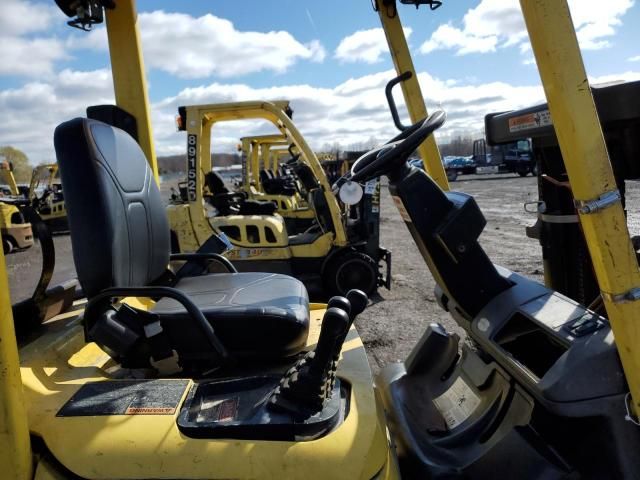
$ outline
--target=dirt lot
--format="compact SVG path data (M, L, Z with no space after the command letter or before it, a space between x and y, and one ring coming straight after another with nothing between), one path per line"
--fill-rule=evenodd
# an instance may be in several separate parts
M387 363L404 359L429 322L443 322L449 329L460 331L447 315L438 308L433 295L434 283L405 226L391 200L387 190L383 188L382 205L381 242L393 251L393 283L391 291L381 289L379 298L357 319L357 325L368 348L372 367L376 371ZM453 188L474 195L489 223L480 239L482 245L494 262L536 280L542 280L540 249L537 241L524 237L524 227L534 223L535 216L523 211L523 202L537 200L536 180L532 177L520 178L512 175L482 176L460 176ZM9 255L7 261L13 301L29 296L37 281L41 264L39 246L29 250ZM75 276L68 234L55 237L57 263L52 284ZM640 190L634 182L627 185L628 205L638 205ZM630 229L637 232L640 222L635 212L630 211Z

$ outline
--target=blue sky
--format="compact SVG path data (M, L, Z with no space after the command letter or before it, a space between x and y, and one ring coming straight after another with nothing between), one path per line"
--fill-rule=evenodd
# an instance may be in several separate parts
M337 142L346 145L383 140L395 134L384 102L383 85L393 76L391 60L369 0L315 2L299 0L194 1L137 0L149 82L155 135L159 154L182 153L185 138L174 131L173 118L178 104L257 99L290 98L299 128L315 148ZM492 111L528 106L544 99L516 0L445 0L437 11L400 5L399 9L428 106L440 106L450 113L448 125L439 135L441 142L457 134L481 135L483 115ZM24 150L36 164L52 159L51 133L58 123L82 113L87 105L113 101L104 29L98 28L89 35L66 26L66 18L49 2L30 0L1 0L0 5L0 108L10 120L0 127L0 145L13 145ZM570 4L589 75L594 81L640 79L639 7L631 0L570 0ZM261 128L242 123L220 129L216 149L231 150L239 137Z

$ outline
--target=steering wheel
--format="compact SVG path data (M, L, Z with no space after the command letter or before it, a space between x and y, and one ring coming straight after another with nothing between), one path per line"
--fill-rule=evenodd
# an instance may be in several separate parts
M371 150L359 158L352 166L350 180L354 182L366 181L390 173L404 165L409 157L426 138L445 123L446 115L444 111L436 111L425 119L416 123L399 134L381 147Z

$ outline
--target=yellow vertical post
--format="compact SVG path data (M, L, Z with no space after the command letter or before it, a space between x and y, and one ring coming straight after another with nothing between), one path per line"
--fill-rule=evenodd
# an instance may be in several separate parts
M394 65L398 76L408 71L412 74L410 78L400 83L407 108L412 123L416 123L427 116L427 111L423 96L404 33L399 15L395 3L388 8L383 5L381 0L376 0L379 15ZM444 190L449 190L448 181L437 144L432 134L418 149L426 170L436 183Z
M211 137L212 129L214 124L213 122L207 123L203 122L202 128L202 132L200 142L200 148L199 152L200 158L200 175L204 175L206 173L211 171L213 167L212 159L211 142Z
M153 141L153 137L143 57L137 22L135 0L118 0L115 9L106 9L107 29L116 104L136 118L138 137L138 141L145 154L156 179L158 181L157 161Z
M250 161L250 157L251 141L249 137L245 137L241 139L242 151L242 187L244 191L248 193L251 191L250 186L250 169L249 165Z
M271 169L276 170L272 168L271 161L270 155L271 145L268 143L264 143L261 145L261 149L263 168L267 170Z
M247 164L250 165L250 182L256 189L261 190L261 185L259 181L259 143L255 140L250 143L251 147L250 156L250 162Z
M578 208L580 219L608 316L632 396L636 412L640 412L640 302L640 272L628 231L622 204L616 197L616 183L577 40L568 5L566 0L520 0L523 13L571 186Z
M0 465L2 469L1 477L19 480L32 479L32 459L27 418L22 390L18 352L12 313L4 255L0 251Z

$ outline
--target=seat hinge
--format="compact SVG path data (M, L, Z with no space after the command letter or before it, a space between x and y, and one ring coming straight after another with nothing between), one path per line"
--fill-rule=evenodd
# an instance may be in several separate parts
M604 193L596 199L590 200L574 200L574 205L581 214L589 214L597 212L613 205L617 202L621 200L621 195L618 189Z

